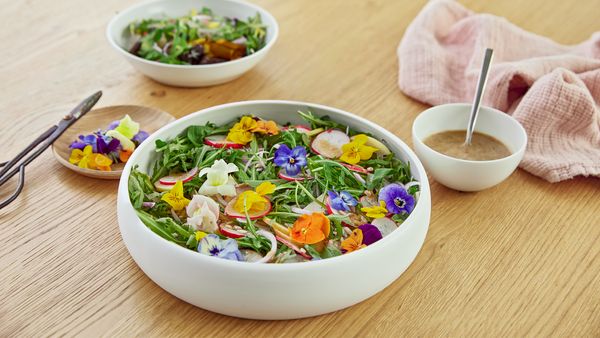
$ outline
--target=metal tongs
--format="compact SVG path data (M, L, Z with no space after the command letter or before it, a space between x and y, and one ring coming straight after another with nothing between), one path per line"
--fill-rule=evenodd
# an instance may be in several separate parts
M25 167L42 153L74 123L91 109L101 97L102 92L98 91L81 102L68 114L63 117L57 124L51 127L37 138L28 146L10 161L0 163L0 187L16 174L19 173L19 180L18 185L14 193L6 199L0 202L0 210L16 199L23 189L25 177ZM32 151L34 151L31 155L24 159L22 159Z

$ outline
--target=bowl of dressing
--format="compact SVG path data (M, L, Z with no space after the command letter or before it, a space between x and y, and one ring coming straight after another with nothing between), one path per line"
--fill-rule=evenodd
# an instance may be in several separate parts
M471 145L467 147L464 143L471 105L464 103L455 103L435 106L424 111L415 119L412 129L413 147L429 174L438 182L450 188L461 191L478 191L497 185L505 179L516 169L523 157L527 143L527 135L525 130L519 122L511 116L493 108L481 106L475 127Z

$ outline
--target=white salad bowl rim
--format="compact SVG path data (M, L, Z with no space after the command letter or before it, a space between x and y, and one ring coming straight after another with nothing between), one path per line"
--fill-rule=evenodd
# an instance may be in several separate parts
M329 258L298 263L270 264L256 264L248 262L235 261L199 254L195 251L182 247L163 238L153 232L136 216L136 221L126 226L142 227L142 231L149 232L161 240L165 249L174 250L183 255L187 255L206 264L228 266L246 270L261 270L281 271L304 270L334 264L340 261L351 260L358 255L367 255L377 247L382 246L397 237L402 236L407 231L409 226L419 227L418 222L409 222L421 209L429 207L429 203L419 203L422 197L430 198L430 188L425 169L415 153L398 137L386 129L364 118L333 107L308 102L284 100L251 100L223 104L206 108L187 115L162 127L151 135L133 153L123 170L119 185L119 197L116 204L122 203L121 194L126 192L127 207L135 211L130 199L128 185L129 175L138 156L148 147L155 147L155 141L163 131L178 125L186 125L188 121L193 119L202 114L229 107L269 104L302 105L330 111L349 117L370 127L378 130L379 134L374 136L393 139L411 159L411 173L415 170L419 172L420 199L418 200L414 209L404 222L395 230L373 245L351 253Z

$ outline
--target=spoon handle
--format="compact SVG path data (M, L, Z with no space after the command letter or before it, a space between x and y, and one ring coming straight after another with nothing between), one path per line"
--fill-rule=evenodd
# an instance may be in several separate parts
M482 66L477 86L477 89L469 119L468 124L465 143L470 146L475 125L481 102L487 81L493 53L493 49L487 48L485 52L484 60Z

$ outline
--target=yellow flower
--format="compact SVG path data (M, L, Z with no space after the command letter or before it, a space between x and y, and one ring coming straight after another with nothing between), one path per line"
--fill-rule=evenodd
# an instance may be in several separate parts
M79 149L73 149L70 156L69 161L69 162L73 164L77 164L80 168L90 168L89 166L92 155L93 154L91 145L88 145L84 147L83 151Z
M196 231L195 233L195 237L197 241L199 241L207 235L207 233L202 231Z
M374 152L375 152L379 149L366 145L368 138L365 134L359 134L354 137L353 141L341 146L343 153L340 160L350 164L356 164L362 160L366 160L370 159Z
M257 213L262 211L266 209L268 203L267 199L256 192L251 190L242 192L238 197L234 205L234 209L241 214L247 213Z
M379 206L365 207L361 208L361 211L365 212L367 216L367 217L376 218L381 218L386 216L388 212L385 201L381 200Z
M257 123L256 127L252 129L252 132L257 132L263 134L273 135L277 135L279 133L279 129L274 121L270 120L271 121L258 120Z
M354 251L355 251L363 248L367 246L363 243L363 234L361 229L355 229L349 237L342 241L341 246L342 249L344 253L348 253Z
M272 194L275 190L276 186L272 183L267 181L260 184L260 185L256 187L256 191L259 195L263 196L265 195Z
M183 185L182 181L177 181L171 190L163 195L160 199L166 202L176 211L182 210L184 208L190 203L190 200L186 198L183 194Z
M248 143L253 139L253 135L252 130L257 127L257 122L252 118L248 116L243 116L241 120L232 127L229 132L227 136L227 140L240 144L244 145Z
M92 153L89 157L88 167L91 169L97 169L103 171L111 171L111 167L110 166L113 162L110 158L102 154L96 153Z

